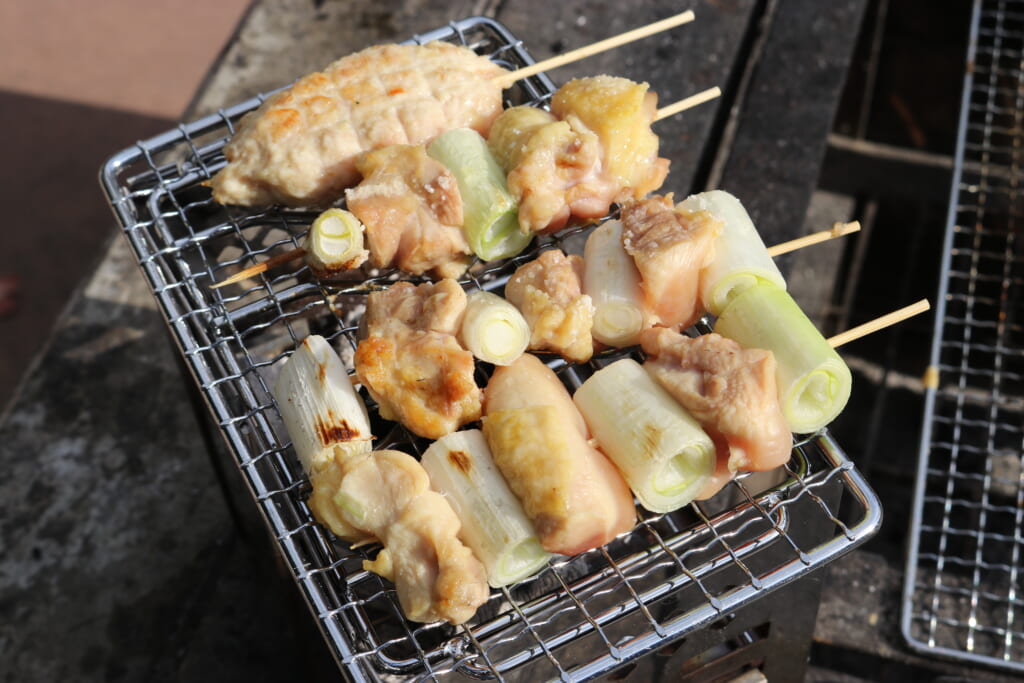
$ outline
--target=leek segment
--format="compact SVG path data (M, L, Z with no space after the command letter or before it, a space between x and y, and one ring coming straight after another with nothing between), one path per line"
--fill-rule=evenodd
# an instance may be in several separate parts
M364 247L364 227L355 215L339 208L331 208L320 214L314 221L303 245L306 253L306 260L315 275L322 278L335 273L356 268L367 260L369 253Z
M493 587L501 587L521 580L539 571L547 562L550 556L542 547L535 531L518 501L501 475L480 429L449 433L435 442L425 452L421 461L429 475L433 488L445 496L462 523L460 536L486 568L489 584Z
M591 375L574 394L573 399L601 449L617 466L638 500L645 508L658 513L671 512L691 502L707 484L714 471L717 451L711 439L700 426L637 362L627 358L615 362Z
M788 293L772 284L763 283L749 289L736 297L720 315L714 331L734 340L744 347L771 350L775 357L781 410L793 432L804 434L818 431L837 417L845 407L851 393L852 377L848 366L829 344Z
M734 298L744 291L761 283L771 283L784 290L786 286L785 280L767 250L749 215L738 199L727 192L716 190L690 196L679 204L679 208L690 211L707 211L723 221L723 228L714 242L714 260L700 272L700 288L703 306L710 314L719 315Z
M372 436L366 407L352 385L347 372L339 357L323 337L311 334L299 346L282 368L274 386L273 393L293 446L308 476L341 455L370 451Z
M531 240L531 235L522 233L519 229L517 203L508 190L505 174L489 150L486 140L473 129L461 128L447 131L433 140L427 148L428 155L445 165L456 178L463 203L464 220L463 229L467 241L474 254L485 261L511 257L522 251Z
M594 338L607 345L619 348L638 344L640 332L646 327L647 322L643 307L643 296L640 286L640 276L632 256L626 252L622 245L622 223L618 220L610 220L595 228L588 237L584 249L583 293L590 296L595 308L592 331Z
M525 352L530 340L530 328L522 313L508 301L492 293L484 291L476 291L468 295L466 309L460 329L459 340L477 359L497 365L509 365Z

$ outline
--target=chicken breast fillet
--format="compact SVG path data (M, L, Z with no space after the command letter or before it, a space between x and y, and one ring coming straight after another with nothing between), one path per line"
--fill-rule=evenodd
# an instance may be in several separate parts
M363 540L379 540L383 545L375 560L364 562L364 567L394 582L402 609L410 620L421 622L444 620L454 624L464 623L489 596L484 566L459 539L460 522L445 497L431 490L428 475L416 459L400 451L382 450L347 457L338 461L332 469L336 470L332 488L324 494L333 502L333 514Z
M525 354L508 366L497 368L486 387L483 431L498 467L530 518L545 550L560 554L573 555L610 542L615 536L631 529L635 523L636 513L631 492L618 470L603 454L591 445L586 424L557 375L532 354Z
M289 88L268 98L257 110L245 116L224 151L228 164L209 181L217 202L247 206L278 203L294 206L317 206L331 204L360 179L355 160L363 152L394 144L423 144L450 128L470 127L485 135L502 109L502 91L497 76L507 71L467 48L438 42L423 45L379 45L344 57L323 70L301 78Z
M713 333L692 338L665 328L651 328L641 333L641 347L649 355L643 366L701 425L720 449L723 444L728 448L728 469L733 472L771 470L789 461L793 445L792 436L779 405L774 358L770 351L743 348L734 341Z
M438 277L460 277L468 267L471 251L463 232L463 205L456 178L443 164L428 156L423 145L394 145L364 154L356 164L364 178L357 186L346 191L347 208L364 224L371 263L378 268L396 267L411 274L419 275L429 272Z
M627 253L632 255L641 276L640 286L644 294L645 304L654 321L666 327L677 329L688 327L699 319L702 314L699 296L699 273L714 257L714 241L724 224L711 213L704 211L685 211L675 207L672 193L664 196L655 196L628 204L622 208L620 216L623 224L623 245Z
M582 293L583 259L575 254L567 256L558 249L543 251L538 258L519 267L511 277L505 287L505 298L520 310L532 331L528 349L553 351L574 362L586 362L593 354L592 330L594 307L590 296Z
M456 337L466 305L466 294L455 280L445 279L436 283L425 283L417 286L404 282L396 283L386 290L370 293L364 318L368 335L358 344L354 359L356 376L378 403L380 416L399 421L416 435L436 439L481 416L481 392L474 379L475 366L472 354L460 345Z

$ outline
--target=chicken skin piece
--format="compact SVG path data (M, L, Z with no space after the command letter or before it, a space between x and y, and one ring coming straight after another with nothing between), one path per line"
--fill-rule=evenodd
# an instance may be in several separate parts
M779 405L774 356L768 350L744 349L734 341L713 333L692 338L665 328L651 328L641 333L641 348L649 355L643 366L701 425L720 449L724 446L728 449L728 468L731 472L770 470L788 462L793 446L792 435Z
M444 165L428 156L423 145L394 145L367 153L359 158L357 164L365 179L346 193L347 208L364 224L371 263L378 268L397 267L416 276L429 272L438 277L459 277L468 266L471 250L462 232L463 204L456 179Z
M510 365L497 368L485 390L483 431L496 463L533 524L544 549L554 553L573 555L610 542L614 537L631 529L635 523L636 513L631 492L618 470L603 454L591 445L586 424L557 375L532 354L524 354Z
M673 204L672 193L664 196L655 196L628 204L622 208L620 216L623 224L623 247L633 257L641 277L640 287L643 292L645 305L656 324L675 329L683 329L697 321L702 314L699 295L699 273L714 257L714 241L724 225L717 217L706 211L691 212L679 209Z
M446 498L431 490L428 475L416 459L400 451L382 450L339 457L333 465L330 490L323 483L324 498L333 502L333 514L344 527L352 530L350 540L362 543L377 540L384 545L374 561L364 561L364 568L393 581L405 616L418 622L446 621L457 625L468 620L487 599L489 592L484 566L458 538L461 525Z
M600 75L593 77L574 79L562 86L552 97L551 112L561 120L577 119L574 127L593 131L600 141L604 173L611 178L616 189L612 200L619 202L641 198L662 186L669 169L669 160L658 157L659 139L650 127L657 114L657 95L649 91L647 83L636 83L625 78Z
M503 112L494 123L490 148L508 171L508 188L518 201L520 227L524 232L544 233L559 230L572 218L591 219L606 216L612 203L640 198L661 186L668 172L669 161L657 156L659 141L650 128L656 112L656 94L648 92L648 86L617 77L598 76L570 81L554 94L551 114L526 107L515 107Z
M445 279L436 283L425 283L418 286L399 281L387 289L369 294L365 317L367 336L358 345L354 357L356 375L379 405L379 412L382 418L399 421L418 436L436 439L481 416L481 392L474 379L475 368L472 354L460 345L456 337L466 305L466 294L455 280Z
M505 287L505 298L520 310L532 331L528 349L553 351L574 362L586 362L594 354L592 331L594 308L590 295L582 294L583 259L575 254L567 256L559 250L546 250L536 259L519 267L511 277Z
M362 153L393 144L424 144L448 129L469 127L486 136L494 120L502 111L502 91L498 76L508 71L467 48L434 41L425 45L377 45L339 59L324 70L302 77L289 88L269 97L257 110L245 116L224 151L228 164L209 181L217 202L247 206L280 203L292 206L326 206L340 198L344 190L360 180L355 160Z

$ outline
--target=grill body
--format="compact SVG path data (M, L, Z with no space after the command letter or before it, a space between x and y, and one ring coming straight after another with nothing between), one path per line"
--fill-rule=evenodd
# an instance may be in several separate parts
M310 486L291 448L270 390L276 367L308 333L323 334L345 355L355 348L359 312L370 289L388 284L398 275L355 273L349 280L318 281L294 262L220 290L209 287L245 266L298 246L314 213L277 207L248 211L216 204L202 183L224 164L221 149L239 118L262 102L259 97L143 142L110 158L100 178L213 424L225 442L231 461L225 476L246 486L247 505L257 508L341 670L352 680L417 679L583 680L660 670L707 680L712 670L724 675L756 666L778 672L777 680L798 680L805 665L823 566L868 539L880 526L881 510L876 496L827 431L799 440L784 471L738 478L715 498L665 516L642 512L636 529L603 548L553 562L537 575L493 594L465 626L411 624L403 618L392 585L361 567L375 548L350 549L314 522L306 503ZM516 68L533 62L518 40L492 19L470 18L412 39L457 41ZM513 269L545 247L574 248L582 229L549 238L512 262L484 266L462 282L468 288L499 289ZM508 91L508 104L543 104L555 89L549 79L537 75ZM419 453L427 444L374 416L378 445ZM594 369L631 351L606 354L583 367L550 361L568 387L578 386ZM807 613L803 633L790 623L798 614Z
M1024 635L1022 593L1024 589L1024 476L1021 465L1024 454L1024 235L1024 197L1021 192L1024 151L1024 3L1017 0L975 0L936 319L931 365L938 379L926 394L925 414L903 599L902 629L910 645L920 651L1024 672Z

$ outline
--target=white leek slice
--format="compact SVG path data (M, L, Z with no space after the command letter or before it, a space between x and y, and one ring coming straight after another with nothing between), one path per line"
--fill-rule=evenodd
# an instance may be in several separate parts
M722 220L724 225L714 244L714 260L700 272L700 289L703 307L712 315L720 315L730 301L743 291L761 282L770 282L782 289L786 288L785 280L766 248L749 215L738 199L727 192L716 190L690 196L679 204L680 208L691 211L707 211Z
M370 451L372 438L367 410L362 400L353 387L348 374L339 357L323 337L316 335L306 337L282 368L274 386L273 393L297 455L308 475L332 461L335 449L348 453Z
M460 537L486 568L489 584L493 587L501 587L521 580L537 572L546 564L551 555L543 549L531 523L497 467L481 431L474 429L450 433L433 443L423 454L421 461L429 475L433 488L445 496L462 523Z
M584 249L583 293L590 296L595 308L592 330L593 337L604 344L618 348L638 344L640 332L648 325L643 307L643 296L640 286L640 276L633 257L625 251L622 242L622 223L618 220L610 220L595 228L588 237Z
M647 509L661 513L673 511L691 502L707 485L715 469L716 449L711 439L694 419L634 360L627 358L615 362L596 372L576 390L573 399L601 449L617 466L638 500Z
M484 261L511 257L522 251L532 238L519 230L517 202L508 190L505 173L491 153L485 139L474 130L466 128L447 130L431 142L427 149L429 155L446 166L456 178L463 203L464 220L463 231L473 253Z
M851 394L852 377L848 366L829 344L788 293L773 284L761 283L738 295L721 313L715 326L715 332L734 340L744 347L770 350L775 355L781 409L792 431L798 433L812 433L824 427L842 412Z
M303 244L306 261L315 275L321 279L336 273L356 268L366 261L369 253L364 247L364 226L354 214L338 208L331 208L320 214L314 221Z
M467 304L460 331L459 340L477 359L497 365L508 365L518 358L526 350L531 334L529 326L522 314L514 305L497 295L484 291L477 291L467 295Z

